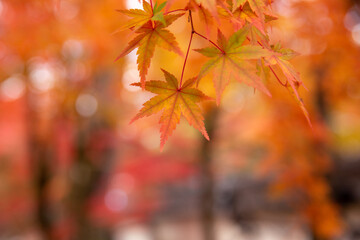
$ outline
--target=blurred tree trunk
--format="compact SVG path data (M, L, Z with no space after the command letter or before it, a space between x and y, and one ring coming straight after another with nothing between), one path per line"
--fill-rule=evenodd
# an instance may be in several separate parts
M70 180L69 191L64 208L68 215L66 221L71 221L70 225L74 227L74 231L70 237L73 240L111 240L111 232L107 229L96 226L90 221L88 213L87 203L94 192L101 184L107 172L105 171L113 159L112 150L110 147L101 153L101 170L97 166L93 164L89 157L89 148L87 144L88 138L91 133L91 129L85 129L79 130L78 136L78 140L75 147L76 155L69 174ZM29 156L31 160L33 176L33 183L35 195L35 219L43 240L48 240L57 239L53 233L56 228L57 220L55 219L59 209L52 209L52 204L58 204L49 201L48 190L50 182L56 173L51 166L51 164L56 164L54 157L54 148L51 134L39 134L41 126L38 113L29 106L28 111L29 126L28 127ZM51 129L46 129L47 133L51 133Z
M35 202L34 216L37 226L40 230L42 239L47 240L51 240L51 218L46 193L46 188L50 180L50 172L48 163L50 152L49 146L40 134L39 128L39 112L34 110L34 97L30 91L26 91L26 110L26 116L28 120L27 132L27 136L29 159L33 175L31 180L34 190L34 204Z
M215 240L215 231L214 200L214 180L212 166L212 148L214 140L214 133L216 129L216 124L218 117L218 110L216 107L212 107L208 112L205 118L205 123L211 142L203 138L203 141L200 153L200 160L199 164L201 185L200 206L201 216L201 220L203 232L203 240Z
M71 187L67 202L67 207L75 226L75 231L71 239L74 240L108 240L112 239L110 231L106 229L94 225L89 216L88 201L96 190L101 186L103 181L106 177L103 170L105 168L112 162L112 149L106 149L100 154L101 158L96 160L102 162L101 169L96 165L94 163L89 155L90 151L88 142L94 132L93 129L86 128L78 131L76 146L76 158L71 170Z
M48 160L47 153L48 155L47 147L43 142L33 136L32 136L30 140L31 154L31 158L33 163L34 183L35 192L36 212L36 218L44 240L51 240L51 220L50 211L47 199L46 192L46 188L48 185L50 178L50 174L48 164ZM33 135L33 133L30 134Z

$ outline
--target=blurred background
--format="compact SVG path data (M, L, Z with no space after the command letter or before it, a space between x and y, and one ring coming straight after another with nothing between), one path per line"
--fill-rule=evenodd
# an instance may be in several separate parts
M203 106L206 113L206 126L212 141L207 141L183 120L160 154L158 117L148 117L129 125L129 121L152 95L129 85L139 80L135 52L117 62L113 61L133 36L130 31L119 33L115 31L128 19L114 10L128 8L142 8L136 0L0 0L0 240L7 240L236 240L325 240L329 239L360 240L360 1L351 0L274 0L273 9L279 18L269 29L271 39L300 53L292 62L299 71L308 90L299 90L311 115L313 130L309 127L300 109L285 88L272 79L267 84L273 95L272 99L246 86L233 83L225 94L220 107L215 109L212 102ZM153 79L161 77L160 66L175 74L179 74L183 59L157 48L148 76ZM170 27L184 52L187 45L190 31L186 15ZM186 77L194 76L200 68L202 59L199 54L191 53ZM194 38L194 49L207 43L202 40ZM203 90L214 97L213 88Z

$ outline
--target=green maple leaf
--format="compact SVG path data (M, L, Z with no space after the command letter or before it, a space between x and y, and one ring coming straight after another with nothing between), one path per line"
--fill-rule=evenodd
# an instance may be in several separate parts
M127 16L133 18L129 20L117 31L122 31L128 29L132 29L135 31L140 28L144 25L149 21L158 21L162 23L163 25L167 25L163 14L161 11L165 6L166 2L161 3L163 4L158 5L156 1L153 10L148 2L144 1L143 2L143 10L139 9L121 10L117 10L121 13L122 13Z
M175 76L162 69L165 76L165 81L154 81L154 80L146 82L145 89L157 95L145 103L139 113L133 118L131 122L143 117L152 115L161 111L163 111L159 122L161 126L160 130L161 134L161 149L162 149L166 141L175 129L180 120L181 115L183 115L190 125L199 130L208 141L209 137L207 133L203 122L204 118L201 113L198 103L202 101L211 99L204 94L199 90L192 87L196 81L196 78L189 79L180 86ZM135 83L134 86L141 86L141 83Z
M273 53L259 46L246 45L242 45L246 38L249 30L247 27L239 30L230 37L228 42L219 29L218 34L218 43L219 49L216 47L211 47L200 49L194 49L198 52L210 58L211 58L202 68L199 74L198 81L211 71L213 72L213 81L216 92L216 101L218 105L220 102L221 96L225 88L229 83L229 81L233 79L241 82L260 90L270 96L272 95L263 84L258 76L256 75L254 66L247 60L259 59L266 56L269 56Z

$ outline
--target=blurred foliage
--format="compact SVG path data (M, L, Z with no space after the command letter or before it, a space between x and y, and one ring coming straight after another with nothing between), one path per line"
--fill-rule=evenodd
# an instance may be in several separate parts
M236 196L236 190L243 184L242 177L258 182L266 181L266 187L257 199L242 203L248 210L244 218L261 220L269 217L273 222L284 213L290 218L295 217L295 225L316 239L356 239L355 230L360 228L353 214L359 207L358 183L360 154L360 71L359 67L360 47L360 6L353 1L323 0L304 1L298 0L275 0L273 7L279 18L269 30L271 38L300 53L292 62L297 68L308 91L301 92L313 123L313 128L309 127L301 111L286 90L274 85L275 79L270 79L267 85L274 97L270 98L234 82L227 90L218 112L208 115L206 122L214 125L211 143L204 143L197 131L181 123L163 152L159 153L159 137L156 117L142 119L129 126L129 122L144 102L153 96L129 85L139 80L133 52L125 59L113 62L133 33L115 31L127 18L114 11L136 5L139 1L97 0L13 0L0 2L0 239L12 239L15 235L22 239L115 239L117 233L126 232L127 225L147 223L151 227L163 218L168 222L186 214L193 216L206 202L197 203L204 173L209 175L213 190L202 196L214 197L215 218L223 216L217 199L239 178L229 204L224 205L233 213L225 216L236 226L241 225L236 214L238 201L247 198L256 187ZM169 72L180 73L180 56L160 50L155 53L149 77L156 80L161 75L160 66L165 62ZM182 18L170 26L182 50L186 49L189 37L187 18ZM184 73L186 79L199 72L203 58L199 54L188 60L189 71ZM205 93L214 97L214 90L211 85L202 87ZM267 202L281 202L275 209L267 208ZM345 164L353 164L350 172L341 172ZM202 47L202 39L194 40L194 48ZM202 106L205 111L214 107L209 103ZM208 32L205 25L198 28L202 32ZM258 203L250 214L250 205ZM191 234L181 231L175 235ZM350 189L346 194L344 185Z

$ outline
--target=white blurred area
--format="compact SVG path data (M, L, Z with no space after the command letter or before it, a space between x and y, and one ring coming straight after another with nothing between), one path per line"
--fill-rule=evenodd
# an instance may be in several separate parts
M90 117L96 113L98 106L98 102L96 98L93 95L89 94L80 94L76 100L76 101L75 105L77 113L83 117Z
M51 67L47 64L37 64L35 65L34 65L32 70L31 70L29 78L32 85L36 90L43 92L45 92L53 88L55 84L56 80L56 75Z
M2 1L0 0L0 17L2 15L3 9L4 8L3 5Z
M72 59L80 59L85 54L85 50L82 42L78 40L72 39L68 39L70 40L65 41L62 47L62 54L65 58Z
M256 223L252 232L243 231L240 226L224 218L219 218L216 220L215 233L215 239L218 240L311 240L310 236L302 229L296 221L287 219L283 219L283 222L277 222L275 223L270 221L258 222ZM149 225L141 224L128 224L119 226L115 231L114 236L114 240L182 240L186 239L191 240L203 240L200 222L195 219L197 218L191 218L189 219L177 219L179 220L170 219L167 221L156 222L149 227Z
M354 6L349 9L344 18L344 25L351 33L352 39L356 45L360 46L360 6L355 4Z
M135 0L127 0L126 3L126 7L129 9L142 9L142 6L141 1Z
M116 233L115 231L115 235L114 239L117 240L152 240L150 230L145 226L139 225L135 225L130 227L126 226L125 228L120 227Z
M73 1L66 0L62 0L57 2L54 4L54 11L56 18L60 21L69 21L75 19L79 13L80 9L79 9L77 4Z
M0 92L1 100L10 101L12 101L17 99L23 96L26 87L22 76L20 75L14 75L4 80L0 85Z

